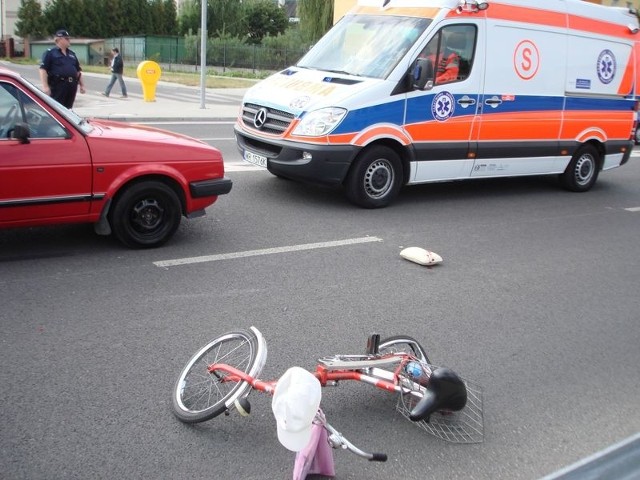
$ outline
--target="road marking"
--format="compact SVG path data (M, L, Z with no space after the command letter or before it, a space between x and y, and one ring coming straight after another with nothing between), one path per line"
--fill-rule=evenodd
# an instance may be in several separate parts
M238 252L223 254L182 258L152 262L155 266L167 268L169 267L189 264L210 262L274 254L300 251L351 245L382 241L382 239L377 237L361 237L357 238L334 241L304 244L288 246Z
M225 121L189 120L178 120L174 121L148 121L140 122L149 125L174 125L178 124L183 125L233 125L237 122L233 121Z
M626 211L633 212L640 212L640 207L632 207L628 208L625 208Z
M247 163L246 164L240 163L230 163L224 165L225 172L233 172L256 171L267 171L266 168L254 165Z

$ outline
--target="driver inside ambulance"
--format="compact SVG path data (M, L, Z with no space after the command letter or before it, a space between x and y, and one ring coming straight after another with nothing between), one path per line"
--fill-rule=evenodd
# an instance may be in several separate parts
M438 43L439 35L432 39L425 47L419 58L425 58L430 60L434 66L435 76L436 74L435 83L440 84L451 82L458 79L460 58L459 54L452 47L456 46L456 39L452 37L462 34L455 33L444 37L443 44L442 53L436 58L437 47Z

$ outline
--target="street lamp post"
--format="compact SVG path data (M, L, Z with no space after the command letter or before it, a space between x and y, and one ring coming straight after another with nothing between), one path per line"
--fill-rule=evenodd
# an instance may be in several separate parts
M200 61L201 65L200 82L201 89L200 90L201 95L200 108L205 110L205 96L206 74L206 50L207 28L207 6L208 0L201 0L201 57Z

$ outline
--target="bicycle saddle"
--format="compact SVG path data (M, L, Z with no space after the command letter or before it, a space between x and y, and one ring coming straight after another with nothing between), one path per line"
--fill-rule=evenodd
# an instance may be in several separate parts
M465 407L467 400L467 391L464 383L455 372L447 368L437 368L431 375L428 382L424 396L411 411L408 418L413 421L427 420L432 413L442 410L459 411Z

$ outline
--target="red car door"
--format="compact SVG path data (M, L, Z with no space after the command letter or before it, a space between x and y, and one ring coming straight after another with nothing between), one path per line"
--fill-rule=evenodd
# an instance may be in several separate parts
M91 178L91 157L86 141L82 135L74 126L51 114L44 105L40 104L37 96L30 94L27 86L9 79L4 80L0 77L0 225L7 226L28 225L32 223L54 223L60 220L67 222L85 220L89 212L92 189ZM10 137L12 129L18 121L29 125L30 135L28 144Z

